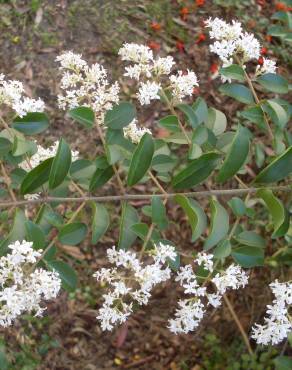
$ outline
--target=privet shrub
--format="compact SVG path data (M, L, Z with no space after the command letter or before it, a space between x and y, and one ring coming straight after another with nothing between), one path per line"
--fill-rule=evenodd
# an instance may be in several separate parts
M103 284L104 293L97 318L103 330L109 330L126 321L133 312L151 301L151 293L156 286L168 280L183 287L184 295L178 302L167 325L174 334L193 332L210 306L219 307L223 298L236 316L225 294L228 290L243 289L248 283L250 269L256 266L291 265L291 250L292 238L289 213L282 200L292 190L288 180L292 170L292 136L287 127L292 107L279 95L288 93L288 82L276 72L275 62L264 58L262 66L255 64L260 54L260 45L254 35L245 32L237 20L229 24L217 18L206 21L212 43L209 49L222 60L220 92L242 103L243 108L229 123L221 110L208 106L202 97L191 102L193 90L200 84L194 71L176 71L173 57L155 57L148 47L135 44L125 44L118 53L126 63L124 76L136 82L136 97L142 108L150 109L152 101L157 100L168 109L168 114L148 128L139 125L134 102L120 101L120 84L108 82L107 71L99 64L88 65L81 55L66 52L57 58L62 76L60 86L62 93L58 98L59 107L67 112L70 118L90 130L97 130L105 154L92 158L84 158L76 151L72 151L64 137L46 149L31 138L43 132L50 126L43 101L26 97L22 83L0 77L1 126L0 145L2 179L1 202L2 215L1 263L0 322L2 326L9 326L26 311L40 316L45 307L43 301L57 297L60 289L74 290L78 281L74 267L64 262L58 247L62 245L77 245L90 235L92 245L98 244L107 231L111 218L105 202L121 202L118 245L106 250L111 267L98 269L93 278ZM251 335L260 344L280 343L292 328L288 309L292 302L292 283L275 280L269 285L276 299L268 307L265 323L252 326ZM184 212L191 229L191 241L194 245L193 255L187 255L163 236L169 224L166 206L168 202L177 203ZM99 195L108 182L117 182L119 194ZM140 193L136 184L149 182L156 189L150 194ZM61 214L57 205L70 202L72 211ZM149 206L135 207L130 202L139 199L149 200ZM162 128L167 134L157 139L154 126ZM91 212L91 223L86 225L84 209ZM181 266L180 254L191 262ZM24 209L29 206L32 210L28 219ZM264 222L255 223L260 214L265 217ZM240 327L249 349L248 338ZM12 216L15 220L7 233ZM141 214L148 222L141 222ZM207 197L210 207L205 207Z

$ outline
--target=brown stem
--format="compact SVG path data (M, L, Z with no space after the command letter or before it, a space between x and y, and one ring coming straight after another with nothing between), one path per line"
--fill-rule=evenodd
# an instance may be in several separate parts
M238 195L251 193L255 193L260 189L252 187L253 188L227 189L223 189L203 191L187 192L183 193L143 194L132 194L101 196L93 196L71 197L52 197L40 198L32 200L19 200L15 202L10 201L0 202L0 208L3 208L13 206L18 206L30 204L49 203L55 202L66 203L94 201L99 202L112 202L128 200L148 200L155 196L162 198L172 198L178 195L182 195L193 198L201 197L218 196L223 196ZM277 192L292 192L291 184L284 186L272 186L268 188L271 190Z
M148 174L152 180L162 193L167 195L167 193L156 178L152 173L151 171L148 171Z
M5 167L1 161L1 169L4 179L5 182L7 186L8 191L13 201L13 202L17 202L16 196L15 195L11 187L11 181L6 171Z

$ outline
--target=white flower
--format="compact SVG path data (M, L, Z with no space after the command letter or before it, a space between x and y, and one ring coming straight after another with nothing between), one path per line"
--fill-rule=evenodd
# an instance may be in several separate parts
M146 64L151 61L153 60L153 53L151 49L147 46L137 44L133 43L125 43L118 53L121 57L121 59L125 61L129 61L140 64Z
M223 20L216 17L215 19L210 18L207 20L205 22L206 27L210 28L209 35L210 33L210 38L213 38L217 40L233 40L239 38L242 32L242 28L241 23L233 20L231 25L229 24L224 21Z
M141 105L146 105L150 104L151 100L161 99L158 93L161 88L161 85L154 82L148 81L144 83L141 83L137 94L137 97Z
M97 121L99 124L103 124L104 116L107 110L113 109L114 104L119 103L119 86L117 82L111 85L108 82L106 69L101 65L97 63L88 66L87 62L82 59L81 55L70 52L66 52L56 58L57 61L60 62L62 72L61 87L64 91L64 94L58 96L58 101L60 109L71 109L81 105L90 107L97 115Z
M177 101L181 101L185 96L191 96L193 93L194 86L198 86L198 81L196 75L193 71L188 71L185 75L182 71L178 71L177 75L172 75L170 76L171 86L173 96Z
M213 255L205 253L206 252L199 252L195 260L195 262L199 265L203 265L204 269L209 271L212 272L213 270Z
M221 274L217 273L213 279L211 280L215 285L217 289L220 294L224 294L228 288L234 289L234 290L239 288L240 287L244 287L248 282L248 278L247 274L243 271L239 265L232 264Z
M138 144L146 132L147 133L151 135L152 135L151 131L149 129L145 128L139 128L136 123L137 121L135 118L129 125L123 128L124 135L125 137L130 139L133 143Z
M270 73L275 74L276 72L277 67L276 66L276 62L272 60L265 58L263 58L263 64L262 66L258 65L257 68L257 74L265 74Z
M195 300L180 300L178 303L179 307L175 313L175 319L170 319L168 327L173 334L188 333L194 330L199 324L203 317L205 312L203 304L199 298Z
M4 75L1 75L0 82L0 104L4 104L12 108L16 112L19 117L23 117L30 112L43 112L45 107L44 102L40 99L35 100L28 97L24 96L24 88L22 83L18 81L11 80L7 81L4 80Z
M37 316L41 315L45 308L41 306L42 300L48 300L56 297L61 287L61 281L58 274L55 271L51 272L40 268L29 274L26 272L31 269L32 264L36 263L41 255L42 250L33 250L31 242L22 241L22 242L17 241L12 244L8 245L8 249L12 252L0 258L0 284L2 288L0 291L0 325L5 327L11 325L16 318L24 312L33 313Z
M242 52L243 54L243 62L248 61L252 59L258 59L260 55L260 45L259 41L255 38L253 34L247 33L243 33L237 42L237 48L238 52Z
M24 199L31 201L29 200L35 200L39 199L40 195L40 193L35 193L33 194L26 194L24 195Z
M159 244L154 244L154 255L153 257L155 262L162 264L166 263L168 258L169 260L175 261L177 254L175 250L175 247L171 245L165 244L161 242L157 243Z
M153 254L154 263L149 264L144 266L139 260L134 252L126 251L122 249L118 250L114 247L107 250L107 254L109 261L116 266L109 269L102 268L93 275L100 281L108 283L110 291L103 296L104 300L103 304L99 311L97 318L100 321L102 330L112 330L114 326L125 321L132 312L133 301L143 306L147 304L151 296L151 291L156 285L169 279L171 275L171 271L169 267L164 265L165 258L173 258L173 252L172 247L163 245L163 247L157 246Z
M175 63L172 56L168 56L166 57L160 57L155 60L153 64L153 72L157 75L161 75L163 74L168 75L171 71L172 68Z
M284 340L292 330L292 324L290 316L288 314L288 309L292 302L292 283L279 283L276 279L276 281L270 284L270 288L275 296L275 298L272 305L267 305L267 317L264 318L265 324L263 325L255 324L252 330L252 338L256 340L257 343L265 345L272 344L277 344Z
M214 293L210 294L206 294L208 300L208 304L211 305L216 308L220 306L222 302L222 295L218 293Z

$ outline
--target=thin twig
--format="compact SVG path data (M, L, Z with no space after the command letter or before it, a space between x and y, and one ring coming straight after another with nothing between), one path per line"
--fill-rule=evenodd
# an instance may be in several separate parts
M225 294L224 296L223 294L223 298L232 316L232 317L236 324L240 332L245 343L249 353L252 357L253 354L253 351L250 344L247 334L246 334L244 329L231 303Z
M53 197L41 198L30 200L18 200L14 202L10 201L0 202L0 208L3 208L13 206L19 206L32 204L60 202L61 203L85 202L89 201L102 202L114 202L128 200L148 200L153 198L154 196L162 198L172 198L178 195L182 195L193 198L199 197L220 196L240 195L241 194L256 193L260 188L251 187L253 188L237 189L220 189L204 191L200 191L180 193L171 193L163 194L159 193L153 194L128 194L113 196L115 195L103 196L93 196L71 197ZM286 186L272 186L268 188L271 190L277 192L292 192L292 188L291 184Z
M17 199L12 189L11 185L11 181L6 171L5 167L1 161L1 169L4 179L5 182L9 193L13 201L13 202L17 202Z
M148 171L148 174L152 180L159 189L163 194L167 194L167 193L156 178L152 173L151 171Z

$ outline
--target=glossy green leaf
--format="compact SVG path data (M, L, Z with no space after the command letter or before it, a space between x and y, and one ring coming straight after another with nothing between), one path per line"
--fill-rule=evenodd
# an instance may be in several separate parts
M8 245L16 241L21 241L25 240L26 234L25 224L27 220L24 211L21 209L17 208L16 207L13 221L13 225L8 237L0 242L0 256L1 256L5 255L8 251Z
M132 245L136 238L136 235L131 228L132 226L133 225L138 223L139 221L139 217L137 212L136 209L129 204L127 203L123 203L122 208L122 213L120 225L119 241L118 245L120 250L122 249L126 250Z
M92 238L91 240L92 244L96 244L100 239L106 232L109 226L110 220L108 212L105 206L99 203L92 203L93 216L92 217Z
M0 137L0 157L1 157L7 154L12 148L12 144L8 139Z
M263 266L264 262L264 252L263 248L260 248L248 246L242 246L235 248L232 253L232 256L236 262L237 263L241 266L245 268L250 268L258 266Z
M289 119L288 115L284 108L274 100L267 100L265 104L262 106L265 111L271 119L273 123L282 129L285 127Z
M220 169L216 180L220 183L224 182L234 176L240 169L243 165L247 158L249 151L249 137L246 132L246 129L239 125L238 124L238 128L234 137L233 138L231 146Z
M222 240L222 241L218 243L218 244L214 249L213 254L215 259L222 259L227 257L231 254L232 250L230 241L228 240Z
M94 124L95 119L95 115L92 109L88 107L82 106L81 107L77 107L72 109L68 112L69 117L70 117L78 122L87 128L92 128Z
M244 71L242 67L237 64L232 64L228 66L220 69L219 72L220 74L228 79L234 79L244 83L245 80Z
M235 215L240 217L244 215L245 215L246 211L246 207L244 202L240 198L236 197L234 197L228 201L228 204L232 210Z
M182 112L184 113L187 118L188 121L190 125L194 128L198 126L199 124L199 122L195 112L191 106L186 104L179 104L175 107L177 108Z
M273 238L280 237L286 234L288 230L289 226L289 216L288 212L281 201L275 196L271 190L267 189L259 189L257 195L264 201L267 208L272 217L273 221L274 228L274 232L272 236Z
M258 234L256 232L250 231L244 231L242 232L234 237L234 238L238 243L249 246L254 247L265 248L266 246L266 240Z
M74 291L76 289L78 280L76 272L75 272L71 266L66 263L62 261L52 260L50 260L46 262L48 267L52 270L54 270L59 273L59 275L62 281L62 285L64 289L70 292Z
M94 174L91 179L89 186L89 189L91 192L100 187L101 187L109 181L114 174L114 171L112 166L110 166L103 169L97 168Z
M130 165L127 179L127 183L130 187L134 185L141 180L150 168L154 152L154 143L151 135L146 133L142 138L139 143L133 154Z
M138 223L131 226L131 229L140 239L145 240L145 239L147 236L149 230L149 226L145 223ZM161 238L160 234L154 229L152 232L150 239L150 241L156 241Z
M279 75L272 73L268 73L261 76L257 79L257 82L262 86L269 91L276 92L274 93L284 94L288 93L288 83L286 79Z
M49 124L49 122L48 118L46 114L41 112L35 112L31 113L27 113L24 117L17 117L13 120L12 125L13 128L18 131L26 135L33 135L38 134L44 131L48 128Z
M243 85L234 83L230 83L232 84L226 84L221 86L219 89L220 92L237 100L240 102L247 104L252 104L254 103L254 99L252 93L248 88Z
M44 249L46 242L45 234L44 233L40 226L36 224L29 220L25 222L26 234L26 240L29 241L33 242L33 248L36 249Z
M196 115L197 119L197 124L199 125L207 120L208 116L208 108L206 103L204 99L200 97L198 97L195 102L192 106L192 108Z
M275 366L275 370L291 370L292 366L292 357L290 356L286 356L280 355L275 358L273 362L274 362Z
M204 250L208 250L215 246L219 242L227 235L229 228L229 216L227 212L223 206L216 200L212 199L210 203L211 213L211 221L209 234L205 241L204 246Z
M163 203L160 197L154 196L153 196L151 201L152 213L152 222L158 226L160 230L167 228L168 224L165 205Z
M87 232L87 228L86 224L79 222L74 222L65 225L61 227L58 235L58 239L62 244L69 245L76 245L80 243L85 239Z
M53 161L53 158L49 158L30 171L24 178L22 182L20 190L22 195L24 194L35 193L33 192L44 184L49 180L50 173Z
M283 179L288 176L292 173L292 146L290 146L284 153L277 157L265 168L257 175L254 181L256 183L263 184L277 182Z
M125 127L134 120L134 119L136 115L136 111L135 107L132 103L126 102L122 102L117 105L115 105L112 109L107 111L105 116L105 120L104 121L106 126L114 130L119 130Z
M208 128L213 132L215 136L221 135L225 130L227 125L227 120L225 114L218 110L214 108L209 108L208 111L208 116L206 124L207 128Z
M173 115L169 115L159 120L158 125L163 128L171 132L180 132L181 130L179 126L178 120L177 116Z
M60 185L63 182L67 175L70 169L71 163L71 151L69 146L66 141L62 138L61 139L59 143L56 155L54 158L51 169L49 177L49 187L50 189L54 189Z
M183 195L176 195L174 199L181 206L185 212L188 218L192 231L192 237L191 241L194 242L200 237L206 228L207 226L207 218L204 211L203 210L200 206L198 202Z
M217 165L220 157L220 155L216 153L210 152L203 155L197 159L193 160L181 171L173 178L172 183L174 189L181 189L190 188L202 182L208 178Z

